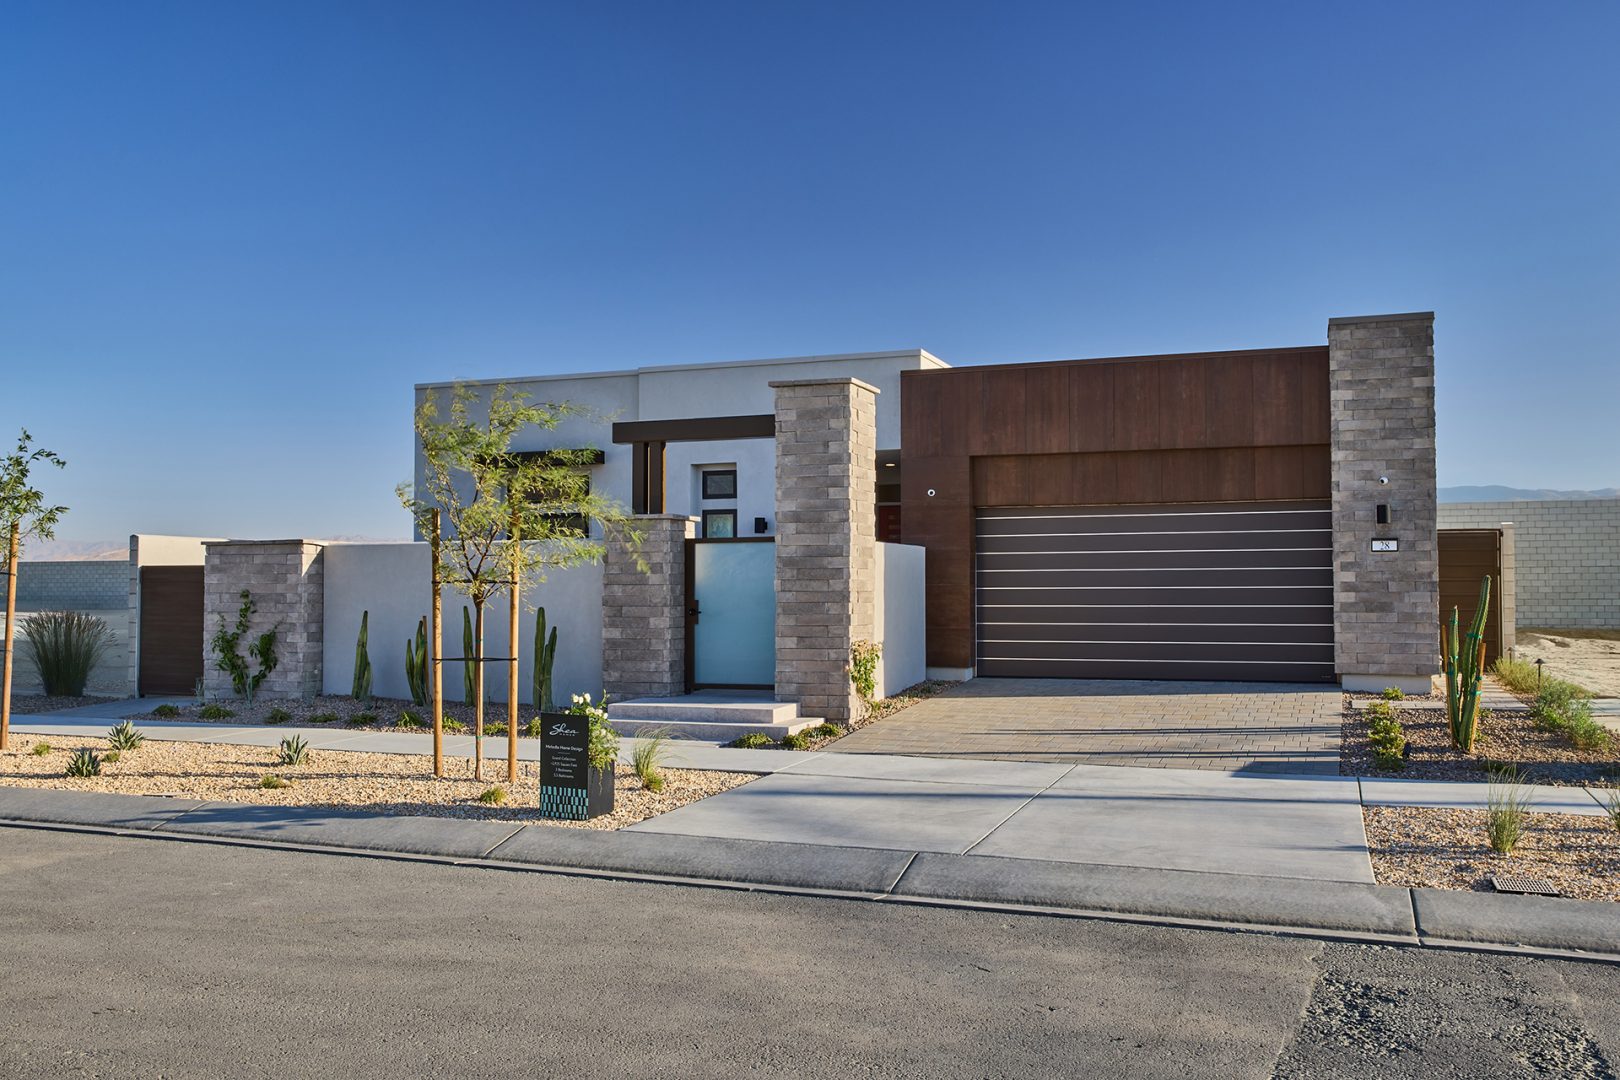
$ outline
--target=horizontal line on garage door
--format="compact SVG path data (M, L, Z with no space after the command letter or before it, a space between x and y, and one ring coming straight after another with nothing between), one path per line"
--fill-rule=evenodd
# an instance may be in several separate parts
M1044 622L1038 623L980 620L979 626L1163 626L1168 624L1151 622L1120 622L1116 621L1094 622ZM1201 626L1218 627L1256 627L1260 626L1277 627L1281 626L1294 627L1320 627L1333 625L1331 621L1323 622L1277 623L1226 622L1212 622L1204 623L1182 622L1170 625L1193 627Z
M1194 571L1198 572L1304 570L1325 570L1330 568L1326 563L1320 566L1284 567L1262 566L1240 567L1212 566L1140 567L1061 567L1015 568L982 567L977 571L982 574L1033 573L1153 573Z
M974 533L977 540L1034 537L1087 536L1171 536L1226 535L1266 535L1278 532L1311 533L1332 533L1331 528L1293 528L1283 530L1273 529L1181 530L1140 530L1113 532L1042 532L1020 533Z
M1261 610L1296 609L1301 610L1322 610L1330 606L1325 604L1258 604L1252 605L1226 604L1150 604L1111 603L1105 604L978 604L978 610L1003 609L1011 610L1040 609L1080 610L1092 608L1113 609L1152 609L1163 608L1186 609L1236 610L1254 609Z
M986 508L978 511L978 516L987 520L1032 520L1134 518L1160 518L1214 516L1228 517L1309 514L1326 514L1332 512L1330 507L1308 507L1303 508L1268 510L1247 510L1227 509L1223 510L1116 513L1105 514L1095 513L1004 514L988 512Z
M1225 646L1232 645L1282 647L1317 646L1332 643L1293 641L1283 641L1271 642L1235 640L1231 641L1205 641L1184 639L1166 640L1136 639L1123 640L1117 639L1045 639L1023 638L985 638L978 638L980 644L1052 644L1075 645L1180 645Z
M1282 585L1178 585L1156 586L1139 585L1123 586L1041 586L1041 591L1144 591L1167 590L1171 591L1186 590L1281 589L1333 589L1333 584L1307 585L1286 584ZM978 591L1027 591L1027 587L982 585Z
M1074 657L1068 658L1005 656L979 658L984 660L1053 663L1140 663L1155 664L1178 663L1237 664L1252 664L1263 665L1286 664L1297 666L1332 667L1333 661L1297 661L1270 659L1256 660L1238 660L1222 658L1218 660L1164 658L1160 659L1090 658Z
M977 553L982 556L1041 555L1069 555L1136 554L1208 553L1229 554L1236 552L1331 551L1331 544L1305 547L1185 548L1164 548L1144 549L1136 547L1125 549L1086 549L1077 551L1071 548L1048 550L1008 551L981 551ZM1049 534L1022 534L1027 535L1053 535Z

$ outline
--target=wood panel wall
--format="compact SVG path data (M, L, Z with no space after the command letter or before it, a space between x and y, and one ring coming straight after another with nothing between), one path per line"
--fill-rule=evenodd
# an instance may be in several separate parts
M904 372L902 376L902 529L904 542L927 547L928 665L966 668L974 663L973 566L974 507L1329 498L1328 347L1305 348L1136 357Z

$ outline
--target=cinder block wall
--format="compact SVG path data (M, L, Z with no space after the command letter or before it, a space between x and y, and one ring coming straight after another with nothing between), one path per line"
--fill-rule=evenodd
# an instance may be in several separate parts
M112 642L87 681L86 693L119 697L133 693L134 685L130 664L131 648L129 580L130 564L123 560L20 560L17 582L17 607L19 624L28 613L52 611L73 611L103 619L112 633ZM25 648L18 649L14 670L14 689L20 693L35 693L43 689ZM5 617L0 605L0 625Z
M245 588L250 594L255 608L238 647L238 654L248 658L250 671L258 671L258 663L246 654L250 641L266 630L276 627L275 650L279 664L259 688L258 696L266 698L310 698L322 692L324 563L320 544L304 540L277 541L230 541L207 544L204 585L204 693L209 700L235 696L229 675L219 668L209 642L222 621L234 628Z
M1515 538L1517 624L1522 627L1620 629L1620 499L1503 501L1441 504L1437 510L1441 528L1494 528L1505 522L1513 522Z
M1433 313L1335 318L1329 321L1332 501L1335 562L1334 585L1335 662L1345 687L1368 690L1390 685L1423 691L1438 668L1438 549L1436 531L1436 492ZM1372 552L1373 538L1396 538L1398 552ZM1376 506L1390 505L1392 518L1388 527L1376 524Z

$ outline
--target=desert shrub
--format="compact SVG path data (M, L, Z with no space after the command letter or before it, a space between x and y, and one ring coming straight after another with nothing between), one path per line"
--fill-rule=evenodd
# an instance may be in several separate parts
M1555 680L1544 685L1531 704L1531 716L1534 723L1542 729L1563 734L1578 749L1585 751L1604 751L1612 745L1613 737L1607 729L1593 719L1589 696L1580 688L1566 682Z
M1364 714L1370 724L1380 721L1394 720L1395 714L1393 708L1386 700L1376 700L1368 703L1364 709Z
M274 774L266 774L261 779L258 786L264 789L282 789L290 786L290 782Z
M360 726L372 724L378 721L378 716L374 713L367 711L363 711L351 714L347 718L347 723L353 726Z
M102 757L86 747L75 751L66 768L65 772L68 777L90 777L100 775L102 768Z
M825 721L815 727L807 730L801 734L812 740L823 739L837 739L846 733L843 727L835 723Z
M1582 713L1571 718L1565 731L1572 744L1579 750L1586 752L1605 752L1613 745L1614 737L1611 731L1591 717L1590 704L1582 703L1581 707Z
M495 785L482 792L477 798L480 803L487 805L502 805L508 800L508 794L505 788L499 785Z
M410 709L403 709L397 723L397 727L412 729L424 727L424 722L420 714Z
M152 716L163 718L172 718L180 715L180 710L176 706L166 703L156 706L151 712Z
M1502 854L1511 854L1523 837L1532 800L1531 788L1521 782L1517 772L1503 772L1495 776L1488 782L1486 799L1487 809L1487 835L1491 849Z
M296 735L292 735L281 740L278 757L276 763L285 766L296 766L308 762L309 752L307 741Z
M199 717L206 720L217 720L234 718L235 714L232 710L222 705L216 703L204 706L198 713Z
M494 738L499 737L505 737L508 732L507 726L504 722L492 721L485 724L484 733L486 737Z
M537 738L541 737L542 729L542 719L537 716L530 719L525 726L524 733L527 737L533 738Z
M145 736L127 719L109 729L106 737L109 745L114 751L128 751L136 749L143 743Z
M1491 671L1503 685L1516 692L1530 694L1536 693L1538 689L1538 670L1535 664L1529 661L1498 656L1493 665Z
M48 756L53 750L47 742L42 741L33 746L31 753L37 756Z
M270 711L266 718L265 723L274 725L288 722L293 719L292 714L286 709L279 707L274 707Z
M323 711L311 716L309 722L320 724L333 723L337 722L341 719L336 713L329 711Z
M793 750L807 750L809 746L809 739L802 733L785 734L780 740L780 744L784 749Z
M1395 701L1404 700L1405 695L1401 688L1394 686L1384 688L1381 694L1382 699L1388 701Z
M466 732L467 728L466 724L449 716L444 716L441 721L441 727L443 732L453 734L461 734Z
M103 754L101 759L104 764L116 764L121 758L121 752L117 750L108 750Z
M1620 787L1605 789L1603 803L1604 809L1611 823L1616 830L1620 832Z
M636 744L631 753L631 764L633 770L645 789L655 793L662 791L665 782L659 768L668 754L670 734L669 729L659 728L638 735Z
M730 748L759 749L769 748L774 745L774 741L767 735L757 732L753 732L734 739L725 745Z
M1404 757L1407 741L1401 723L1392 717L1374 719L1369 726L1368 740L1373 752L1377 767L1388 770L1397 770L1404 767Z
M81 696L91 673L113 643L112 631L103 619L77 612L41 612L24 617L18 624L23 650L31 659L36 668L47 695Z

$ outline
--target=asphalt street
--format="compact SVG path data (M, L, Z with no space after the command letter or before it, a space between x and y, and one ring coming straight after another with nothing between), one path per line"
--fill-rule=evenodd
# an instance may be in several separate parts
M1620 1063L1620 968L1572 961L1325 943L1317 940L640 883L63 831L0 827L0 1077L792 1076L797 1077L1422 1077L1540 1076L1613 1077Z

